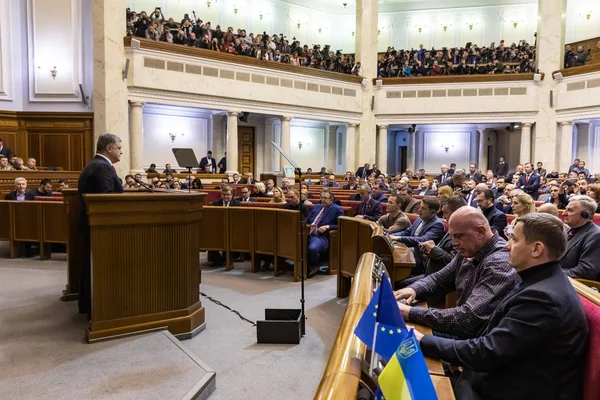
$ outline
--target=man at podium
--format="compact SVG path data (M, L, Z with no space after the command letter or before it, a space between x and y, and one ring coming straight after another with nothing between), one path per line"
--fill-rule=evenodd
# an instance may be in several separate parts
M80 231L83 237L84 253L80 277L79 308L79 313L87 313L91 318L91 284L90 280L91 268L90 229L86 211L86 205L82 195L87 194L114 193L123 193L123 188L114 168L113 164L120 161L121 151L121 139L116 135L109 133L104 133L98 138L95 157L87 164L80 175L78 182L78 192L80 200L80 208L79 223Z

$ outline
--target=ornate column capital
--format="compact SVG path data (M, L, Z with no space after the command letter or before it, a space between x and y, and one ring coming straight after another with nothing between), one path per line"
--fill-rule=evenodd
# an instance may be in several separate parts
M353 128L357 128L358 126L359 125L354 123L351 123L347 124L347 126Z
M560 125L562 126L573 125L573 121L564 121L560 122Z
M291 121L293 117L287 116L280 116L280 120L283 122L286 121L284 122L289 122Z
M227 113L228 117L232 118L230 117L236 117L240 114L237 112L229 112Z
M530 128L534 125L531 123L524 123L523 122L522 127L526 128Z
M378 129L386 129L389 127L386 125L378 125Z
M145 103L140 101L133 101L129 100L129 103L131 107L143 107Z

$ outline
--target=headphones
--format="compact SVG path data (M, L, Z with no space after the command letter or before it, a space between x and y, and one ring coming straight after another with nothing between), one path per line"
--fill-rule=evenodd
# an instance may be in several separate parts
M580 214L581 217L585 219L589 219L590 218L590 214L586 211L582 211Z

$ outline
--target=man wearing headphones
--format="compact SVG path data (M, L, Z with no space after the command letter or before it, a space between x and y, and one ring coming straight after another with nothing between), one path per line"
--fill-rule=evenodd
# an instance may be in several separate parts
M564 223L569 227L568 234L568 243L567 250L561 261L561 266L571 278L580 278L598 281L600 280L600 242L600 227L593 223L594 214L597 208L597 203L591 197L584 195L579 195L571 198L563 214L564 218Z

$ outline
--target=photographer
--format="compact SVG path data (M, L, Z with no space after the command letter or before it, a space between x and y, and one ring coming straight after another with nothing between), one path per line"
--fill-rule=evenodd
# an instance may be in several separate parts
M582 66L585 64L587 58L587 54L584 50L583 46L578 46L577 51L574 56L573 61L573 67Z
M137 21L133 23L133 31L135 37L146 38L146 32L151 25L152 24L151 20L147 15L145 11L142 11L139 16Z
M155 7L154 11L151 15L151 20L152 24L156 26L159 34L162 34L162 24L163 24L165 20L161 10L161 7Z

